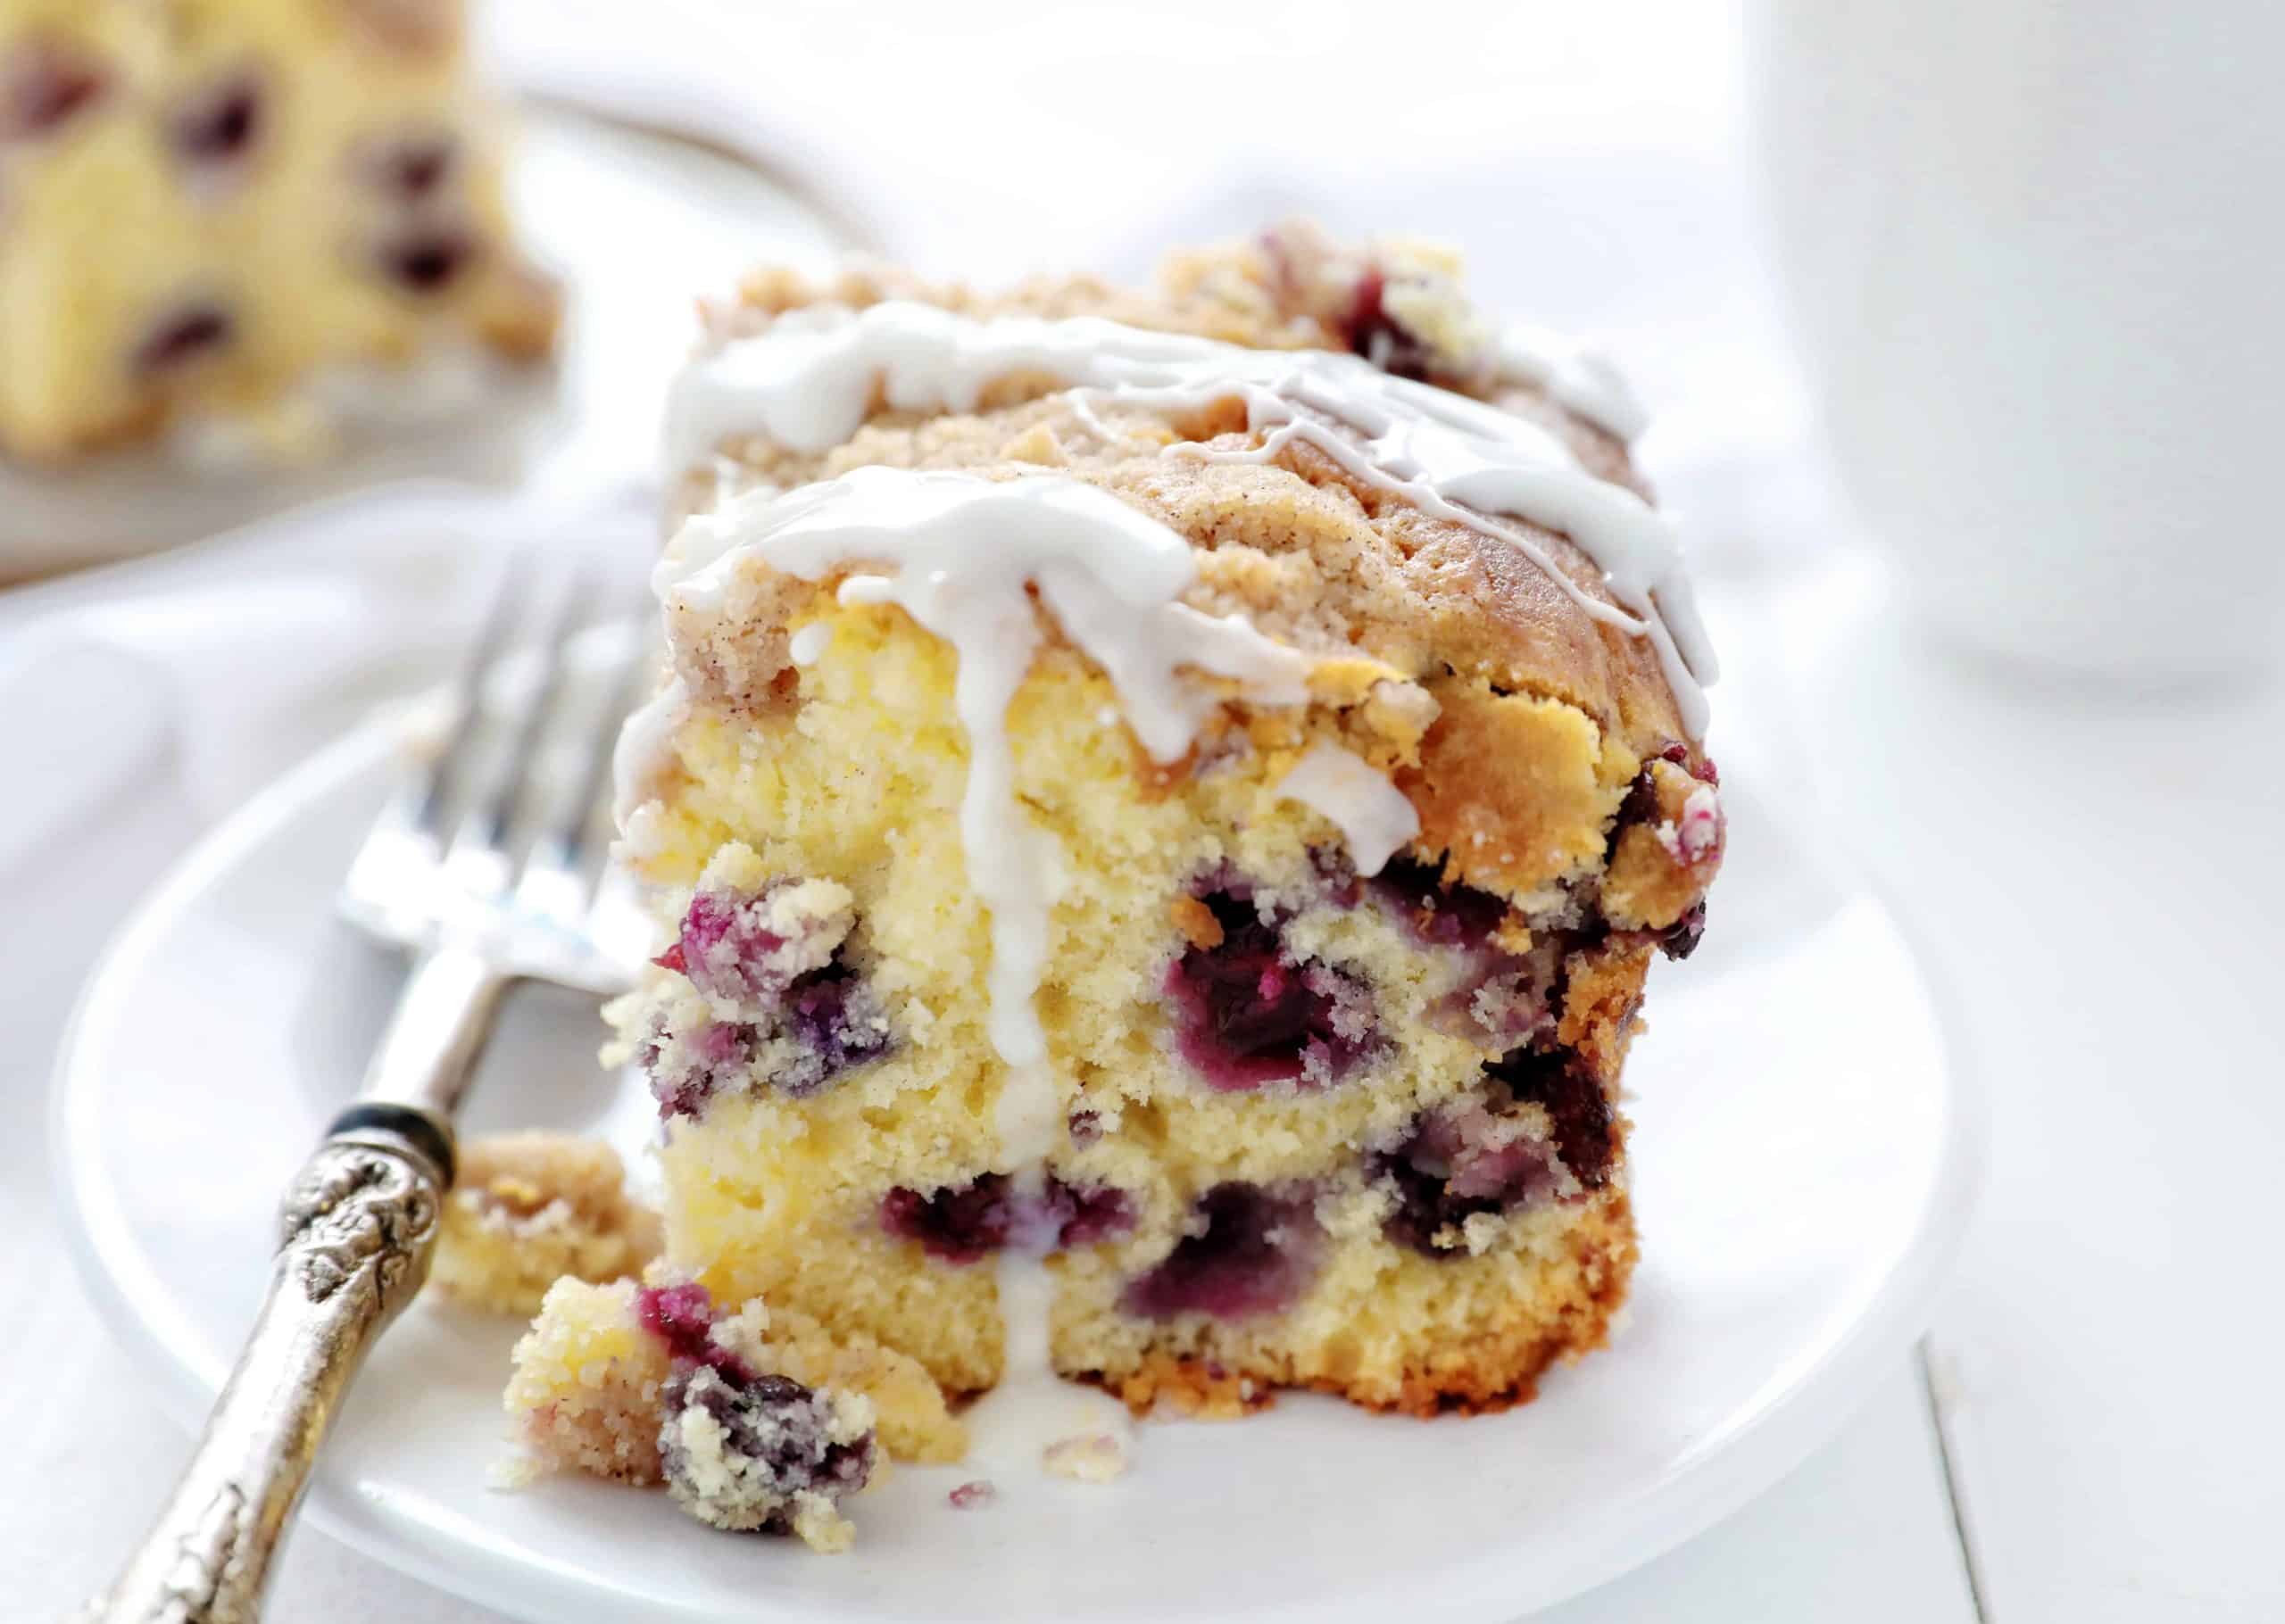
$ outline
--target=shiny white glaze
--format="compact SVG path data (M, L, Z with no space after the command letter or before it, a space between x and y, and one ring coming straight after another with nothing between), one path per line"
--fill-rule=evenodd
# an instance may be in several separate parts
M1366 876L1376 875L1392 855L1419 833L1418 813L1384 774L1344 748L1319 740L1276 786L1280 796L1311 808L1340 828L1356 872Z
M1251 350L1190 336L1151 332L1096 319L972 318L909 302L887 302L854 313L833 307L794 312L693 362L677 379L669 400L666 454L677 474L727 440L759 435L795 451L819 452L847 440L862 424L877 395L896 410L971 410L993 380L1027 370L1066 380L1084 403L1124 402L1179 411L1237 397L1265 444L1241 453L1177 445L1171 453L1266 461L1297 440L1310 444L1360 479L1402 494L1422 510L1515 545L1592 618L1651 642L1689 733L1702 735L1707 714L1702 685L1716 674L1671 525L1633 493L1589 475L1558 437L1505 411L1440 388L1389 376L1353 354ZM1616 608L1572 582L1538 540L1504 518L1562 533L1596 564ZM1578 394L1592 387L1586 372L1541 358L1547 377ZM1505 364L1518 368L1536 352L1521 337Z

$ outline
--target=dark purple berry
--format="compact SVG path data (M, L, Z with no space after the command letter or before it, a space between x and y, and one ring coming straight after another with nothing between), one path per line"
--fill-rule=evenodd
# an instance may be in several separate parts
M185 305L156 323L137 346L129 360L130 369L139 378L149 378L179 369L193 361L226 347L235 336L235 321L228 310L215 303L202 302Z
M1608 1181L1616 1153L1615 1124L1610 1102L1590 1061L1572 1051L1521 1049L1486 1067L1486 1076L1503 1087L1514 1102L1541 1105L1551 1120L1553 1142L1566 1166L1583 1186L1599 1189Z
M246 156L259 139L264 120L264 102L260 84L251 72L241 72L200 90L179 106L170 123L170 138L176 153L187 163L204 167L218 167L236 162Z
M1707 913L1707 903L1702 899L1691 906L1678 920L1660 935L1658 944L1661 951L1672 960L1686 959L1697 949L1704 933Z
M384 275L403 290L419 296L437 295L452 286L479 256L480 245L473 232L450 225L438 224L422 227L384 243L378 253Z
M1505 900L1493 893L1444 879L1441 866L1399 854L1368 882L1370 890L1400 913L1425 943L1466 949L1488 949L1508 910Z
M449 131L423 131L401 137L368 152L361 166L371 184L388 197L406 204L427 201L443 187L458 162L458 139Z
M1007 1174L985 1173L965 1186L943 1188L926 1194L907 1188L892 1189L880 1203L880 1222L890 1234L919 1242L928 1255L957 1265L975 1263L1006 1246L1014 1218Z
M1659 800L1654 775L1647 763L1629 788L1620 805L1612 827L1611 846L1614 850L1619 837L1627 828L1642 824L1655 824L1659 819Z
M1191 1312L1232 1320L1280 1312L1300 1298L1316 1272L1325 1233L1315 1216L1312 1193L1307 1186L1268 1188L1244 1181L1215 1185L1193 1204L1185 1236L1162 1262L1128 1284L1122 1301L1126 1313L1159 1320Z
M1370 268L1359 278L1350 309L1341 325L1343 339L1350 349L1385 372L1407 378L1425 379L1430 373L1431 352L1384 308L1385 277L1378 268Z
M678 1044L663 1032L644 1050L643 1062L663 1115L697 1114L715 1093L727 1088L767 1087L796 1098L811 1094L843 1072L882 1057L895 1046L889 1022L863 975L843 955L846 919L802 919L786 934L770 927L770 899L783 887L781 882L752 893L719 888L698 891L688 906L677 941L652 962L685 977L718 1008L731 1005L740 1018L711 1021L682 1034Z
M643 1064L663 1120L677 1115L698 1116L716 1093L742 1082L760 1035L754 1025L709 1020L684 1035L678 1049L669 1051L662 1039L655 1040L644 1050ZM662 1058L669 1051L677 1054L677 1063L669 1067Z
M1051 1174L1040 1197L1021 1198L1008 1175L989 1172L965 1184L925 1193L907 1188L893 1189L883 1198L879 1211L880 1223L889 1233L918 1242L929 1255L954 1264L969 1264L1011 1245L1036 1252L1097 1243L1132 1227L1133 1206L1126 1193L1109 1187L1074 1185Z
M1073 1186L1051 1177L1048 1189L1058 1222L1057 1243L1064 1247L1094 1245L1130 1230L1134 1219L1133 1205L1126 1192L1111 1186Z
M831 1401L813 1389L782 1374L735 1375L714 1364L678 1367L661 1390L665 1416L660 1437L662 1469L674 1496L706 1521L732 1530L784 1532L792 1528L797 1495L817 1495L835 1503L865 1486L877 1459L876 1438L870 1430L851 1434L838 1425ZM712 1428L686 1429L686 1417L701 1411L715 1423ZM704 1461L694 1460L693 1436L707 1440Z
M1378 1047L1369 1015L1370 995L1358 976L1315 960L1297 961L1286 954L1279 931L1251 902L1226 887L1200 898L1212 916L1217 940L1208 946L1193 945L1170 966L1165 988L1180 1019L1176 1045L1185 1058L1217 1091L1244 1091L1283 1081L1320 1086L1340 1080Z
M735 1380L749 1380L752 1374L742 1360L713 1340L710 1334L716 1315L710 1294L702 1284L692 1281L666 1287L644 1287L638 1291L636 1301L637 1318L644 1329L664 1344L674 1360L716 1366Z
M686 974L699 990L711 997L735 999L766 998L784 990L788 977L778 961L788 940L763 924L774 885L752 895L721 890L701 890L694 895L682 923L671 967Z
M785 991L781 1028L806 1050L803 1059L776 1081L782 1091L799 1097L811 1093L842 1072L880 1058L893 1046L885 1021L879 1017L856 972L837 957L827 966L797 978Z
M60 128L75 114L96 103L108 89L109 76L102 62L79 46L55 39L36 37L21 42L0 65L0 142L46 137Z
M1459 1232L1468 1218L1480 1214L1500 1214L1541 1204L1554 1197L1559 1180L1550 1147L1528 1138L1516 1124L1476 1105L1433 1110L1417 1119L1409 1134L1395 1149L1368 1158L1368 1172L1392 1188L1397 1204L1383 1225L1389 1239L1430 1256L1459 1255L1465 1249Z
M1646 762L1622 801L1613 828L1613 843L1622 831L1636 824L1656 824L1662 820L1659 798L1649 763ZM1719 786L1719 772L1710 758L1693 758L1687 746L1677 742L1666 746L1653 759L1677 765L1699 781L1711 786Z

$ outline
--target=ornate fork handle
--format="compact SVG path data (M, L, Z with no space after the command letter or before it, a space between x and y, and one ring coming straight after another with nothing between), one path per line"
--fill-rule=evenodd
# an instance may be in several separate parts
M280 1208L280 1239L265 1301L182 1479L113 1587L81 1615L90 1624L255 1624L266 1580L337 1405L378 1333L413 1298L427 1275L454 1169L451 1112L488 1025L503 979L478 954L448 946L419 959L370 1072L365 1101L345 1110L291 1184Z
M413 1296L429 1267L447 1181L445 1172L406 1135L380 1126L353 1126L328 1139L304 1165L282 1206L282 1236L267 1297L236 1369L220 1394L189 1467L114 1587L87 1615L108 1624L253 1624L269 1571L335 1410L377 1334Z

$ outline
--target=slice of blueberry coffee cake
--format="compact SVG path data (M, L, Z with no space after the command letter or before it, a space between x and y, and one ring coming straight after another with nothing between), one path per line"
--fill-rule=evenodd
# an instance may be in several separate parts
M322 449L327 429L320 395L346 364L406 362L449 345L472 345L525 360L552 348L559 297L511 252L502 192L496 112L470 87L458 0L0 0L0 452L57 461L181 421L234 427L281 452Z
M1450 256L1409 242L1348 250L1292 227L1253 244L1176 259L1148 293L1058 280L993 298L859 268L822 285L766 273L718 309L669 410L681 521L659 573L672 669L620 747L622 849L655 895L666 945L639 990L613 1007L620 1054L644 1068L663 1121L667 1265L734 1308L760 1298L907 1353L950 1392L993 1394L968 1420L985 1459L1101 1476L1121 1447L1113 1416L1080 1413L1083 1378L1126 1399L1228 1413L1293 1386L1417 1413L1527 1399L1546 1366L1600 1345L1635 1262L1620 1080L1650 960L1693 948L1724 840L1716 778L1699 743L1710 660L1672 534L1627 460L1635 410L1609 371L1567 347L1492 323L1467 302Z

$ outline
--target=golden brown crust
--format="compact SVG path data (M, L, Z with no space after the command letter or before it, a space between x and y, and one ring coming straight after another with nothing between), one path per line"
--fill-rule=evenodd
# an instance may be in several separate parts
M821 457L767 456L768 477L782 485L829 476L863 464L971 469L986 477L1016 477L1033 465L1009 460L1006 447L1052 436L1065 460L1061 473L1107 488L1166 523L1198 548L1197 577L1185 600L1208 614L1243 613L1263 632L1321 657L1320 697L1330 684L1417 732L1446 706L1456 713L1430 727L1419 771L1400 784L1421 809L1426 846L1453 859L1462 878L1516 895L1600 865L1603 834L1641 761L1672 745L1683 728L1648 643L1595 622L1516 549L1357 485L1319 453L1296 443L1269 465L1209 463L1159 454L1172 427L1162 418L1099 413L1119 437L1106 444L1068 399L1051 397L984 414L868 426L848 444ZM682 675L702 701L756 717L783 710L793 678L786 628L823 608L842 571L813 583L757 568L736 572L718 605L675 610L672 635ZM1583 556L1554 536L1541 538L1589 595L1608 599ZM1208 442L1234 451L1255 442L1234 433ZM1524 789L1561 791L1544 801Z
M1527 897L1569 874L1593 867L1602 859L1602 829L1615 814L1635 772L1635 758L1622 748L1609 748L1584 713L1558 701L1497 692L1483 682L1435 684L1441 714L1422 742L1419 766L1399 775L1397 782L1419 815L1421 832L1415 849L1447 860L1447 872L1466 883L1517 897Z
M1540 1379L1558 1360L1570 1362L1607 1345L1613 1322L1624 1305L1639 1252L1630 1203L1622 1191L1602 1200L1597 1220L1572 1235L1580 1287L1550 1321L1529 1310L1473 1335L1440 1340L1392 1384L1383 1380L1350 1379L1158 1351L1146 1352L1137 1368L1105 1383L1140 1417L1163 1400L1183 1414L1206 1419L1233 1419L1269 1407L1281 1388L1323 1391L1367 1409L1420 1416L1494 1413L1536 1398Z
M1559 534L1503 519L1556 560L1572 589L1567 592L1513 543L1419 511L1401 497L1356 478L1302 441L1262 467L1164 455L1180 441L1234 452L1256 445L1233 401L1208 412L1075 411L1052 377L1009 377L986 392L976 412L923 418L881 409L847 444L812 457L752 442L728 446L753 480L785 486L869 464L967 470L1001 478L1048 467L1113 490L1185 535L1201 552L1192 604L1209 612L1245 611L1267 632L1317 653L1350 647L1421 683L1452 675L1508 694L1553 699L1575 707L1640 758L1685 736L1674 701L1649 641L1604 623L1582 608L1572 592L1616 608L1593 562ZM1263 239L1175 256L1151 290L1120 290L1087 277L1032 282L996 296L864 263L814 285L789 270L757 272L733 303L707 311L711 342L762 330L780 312L820 303L859 309L888 299L914 300L970 314L1089 315L1260 348L1350 347L1330 287L1361 266L1403 265L1445 306L1467 311L1454 257L1401 241L1346 252L1303 228L1285 226ZM1433 351L1425 374L1439 385L1488 400L1554 429L1597 475L1641 491L1621 442L1530 386L1500 381L1477 352ZM750 668L716 692L735 703L752 705L774 672ZM785 604L752 601L725 618L782 626ZM1530 749L1529 735L1498 740L1503 750ZM727 669L717 650L698 663Z
M1258 1413L1274 1404L1277 1386L1236 1371L1218 1362L1153 1351L1145 1355L1140 1368L1107 1385L1137 1418L1148 1417L1162 1400L1180 1414L1200 1419L1226 1420Z
M1641 1000L1652 949L1646 940L1615 935L1599 945L1573 954L1567 962L1564 1004L1558 1021L1557 1041L1591 1061L1608 1092L1615 1091Z
M1702 855L1691 856L1682 847L1680 832L1688 816L1691 799L1711 789L1683 766L1667 760L1653 760L1647 768L1639 814L1616 833L1602 890L1605 916L1621 928L1662 930L1672 926L1702 899L1722 857L1719 833Z

